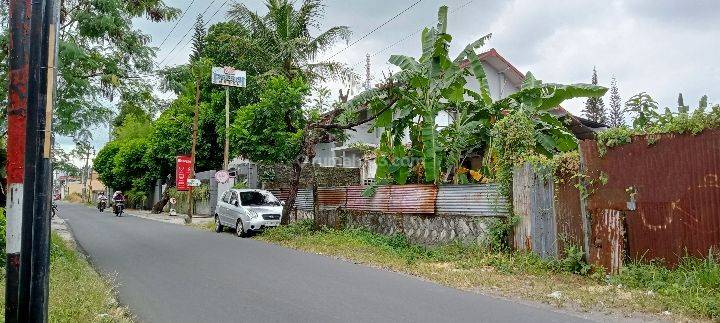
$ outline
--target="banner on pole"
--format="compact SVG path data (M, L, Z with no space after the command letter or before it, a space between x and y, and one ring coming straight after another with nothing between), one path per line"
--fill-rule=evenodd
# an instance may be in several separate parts
M246 87L246 72L244 71L237 70L231 67L212 67L212 75L211 79L213 84L236 87Z
M177 191L185 191L189 190L189 187L187 181L189 178L192 165L191 158L190 156L177 156L176 167L176 187Z

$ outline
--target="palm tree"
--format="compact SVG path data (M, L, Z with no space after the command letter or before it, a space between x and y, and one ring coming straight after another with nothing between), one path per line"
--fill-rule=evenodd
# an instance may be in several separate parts
M323 80L328 77L346 79L355 75L343 64L335 62L316 61L317 57L337 42L343 40L347 42L351 34L349 27L345 26L335 26L328 29L316 36L311 35L311 29L320 30L320 21L324 15L324 6L321 0L303 0L301 5L297 10L294 6L295 1L285 0L266 0L267 13L263 15L251 11L243 4L234 3L228 13L232 19L252 32L252 36L261 52L256 54L264 56L267 62L276 67L268 73L280 74L290 78L301 76L312 82L316 80Z

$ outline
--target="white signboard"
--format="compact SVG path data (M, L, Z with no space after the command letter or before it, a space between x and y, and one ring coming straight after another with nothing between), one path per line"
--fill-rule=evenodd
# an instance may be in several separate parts
M215 178L217 182L222 183L226 183L229 179L230 177L227 171L223 170L221 170L215 173Z
M244 71L236 70L231 67L212 67L212 83L220 85L236 87L246 87L246 72Z
M201 181L197 179L188 179L187 181L187 185L193 187L197 187L201 185Z

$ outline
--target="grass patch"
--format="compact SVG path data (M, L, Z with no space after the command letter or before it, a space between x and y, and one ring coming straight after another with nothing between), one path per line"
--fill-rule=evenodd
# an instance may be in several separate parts
M694 318L719 319L718 307L720 295L720 266L715 259L705 260L687 260L678 269L670 270L651 264L630 264L617 276L606 276L598 271L594 271L582 261L580 249L567 250L565 259L549 261L528 253L494 252L476 244L463 244L458 242L436 247L425 247L412 244L402 235L384 236L366 230L352 228L340 230L327 229L313 230L312 221L301 221L290 225L269 229L256 236L257 239L315 253L347 259L359 263L414 275L452 287L509 297L516 297L535 300L578 310L611 311L623 313L638 313L661 314L669 310L676 319Z
M195 221L192 223L187 225L189 226L198 229L206 231L214 231L215 227L215 225L213 221L207 221L200 223L199 223Z
M128 312L117 304L110 286L90 265L87 260L53 232L51 248L49 321L54 322L133 322ZM1 273L2 277L0 299L0 306L4 306L5 274L4 268Z

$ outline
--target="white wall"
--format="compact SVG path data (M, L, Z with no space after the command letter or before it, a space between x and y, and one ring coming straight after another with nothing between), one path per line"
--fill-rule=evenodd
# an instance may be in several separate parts
M483 61L482 64L485 70L491 96L494 100L498 100L518 91L519 89L512 84L498 70ZM475 92L479 92L479 84L473 76L467 76L467 87Z

